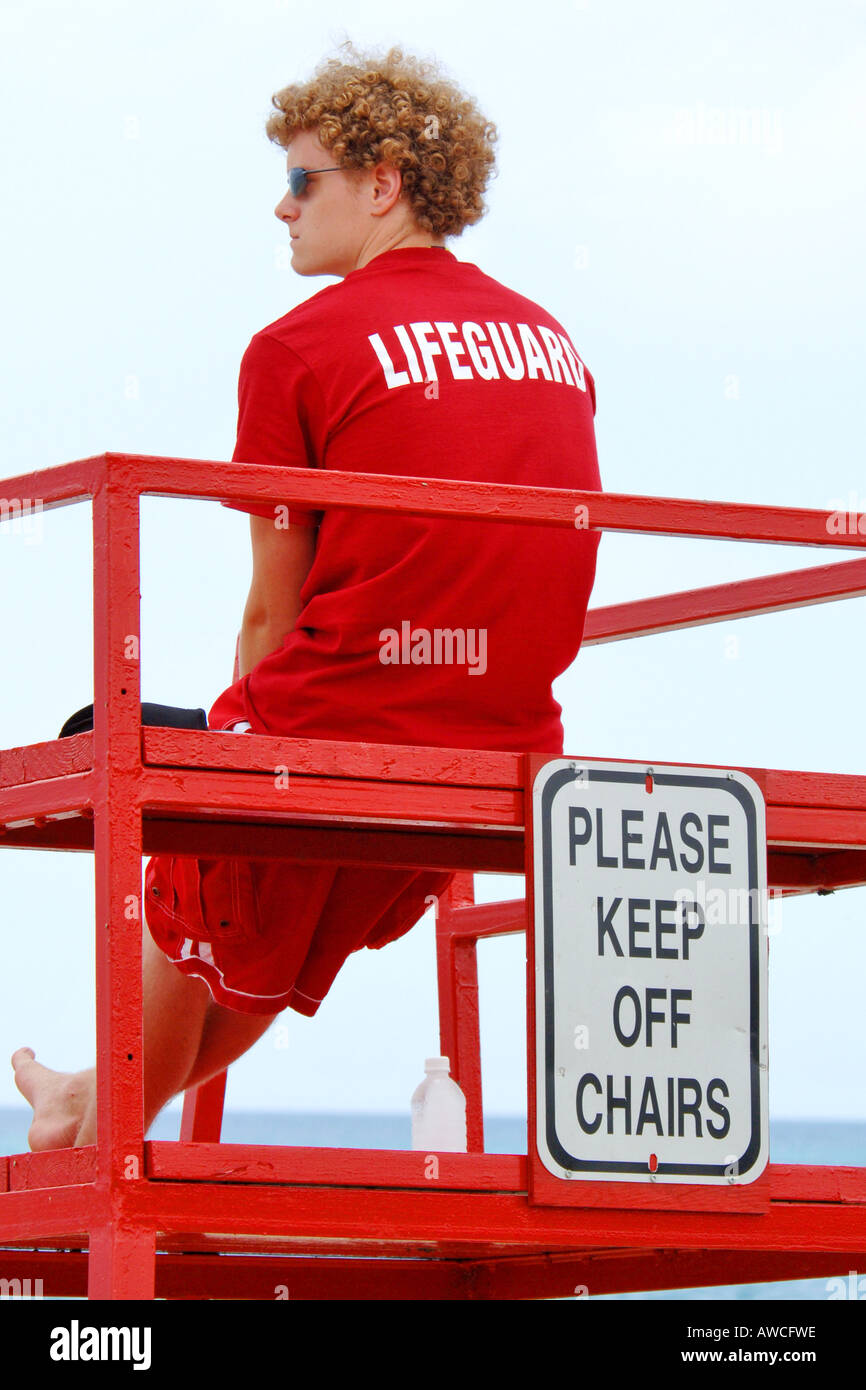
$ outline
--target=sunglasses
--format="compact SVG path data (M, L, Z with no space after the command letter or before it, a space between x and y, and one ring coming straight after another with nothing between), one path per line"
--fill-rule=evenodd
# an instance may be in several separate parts
M326 169L309 170L302 167L295 167L288 171L288 186L292 196L296 197L302 193L306 188L308 177L312 174L327 172L339 171L339 166L333 166Z

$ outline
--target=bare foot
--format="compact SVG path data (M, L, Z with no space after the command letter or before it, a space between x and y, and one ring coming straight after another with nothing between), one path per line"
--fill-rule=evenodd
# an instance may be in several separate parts
M93 1098L95 1087L95 1069L72 1074L54 1071L37 1062L32 1049L26 1047L16 1050L11 1059L17 1088L34 1109L34 1117L27 1137L32 1151L72 1147L87 1110Z

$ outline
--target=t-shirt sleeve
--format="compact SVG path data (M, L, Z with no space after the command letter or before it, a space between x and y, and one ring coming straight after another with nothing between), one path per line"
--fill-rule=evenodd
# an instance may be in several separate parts
M232 462L299 468L318 466L324 444L326 430L325 405L320 388L312 372L292 348L263 331L253 337L242 358L239 375L237 436ZM272 519L279 504L222 501L223 506ZM316 526L321 519L322 511L290 507L288 516L289 524Z

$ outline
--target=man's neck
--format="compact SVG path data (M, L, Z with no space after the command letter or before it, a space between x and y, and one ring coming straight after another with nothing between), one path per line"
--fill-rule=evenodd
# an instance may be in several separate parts
M380 239L364 247L359 255L355 269L360 269L376 257L394 249L431 247L444 248L444 241L435 239L432 234L421 232L407 232Z

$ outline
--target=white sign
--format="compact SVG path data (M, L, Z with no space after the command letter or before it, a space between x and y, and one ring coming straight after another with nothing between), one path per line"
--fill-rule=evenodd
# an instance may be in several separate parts
M671 1183L746 1183L756 1180L767 1163L767 1033L766 837L764 800L756 783L742 772L560 760L544 764L533 787L538 1151L545 1168L561 1178Z

